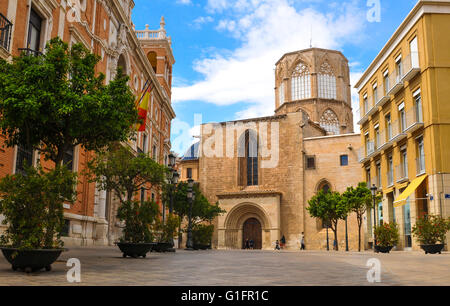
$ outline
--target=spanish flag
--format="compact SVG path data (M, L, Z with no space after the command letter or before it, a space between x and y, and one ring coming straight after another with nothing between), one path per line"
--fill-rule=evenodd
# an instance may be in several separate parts
M141 132L145 131L147 114L148 113L150 98L151 87L151 83L147 86L148 81L147 81L145 86L144 87L144 91L139 97L135 104L138 111L138 118L143 121L142 122L141 124L137 124L136 127L137 131Z

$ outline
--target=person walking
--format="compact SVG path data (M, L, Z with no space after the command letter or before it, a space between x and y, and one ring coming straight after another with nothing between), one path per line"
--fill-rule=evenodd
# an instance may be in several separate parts
M301 244L300 250L305 250L305 243L304 236L304 232L302 232L300 238L300 246Z
M281 239L281 247L284 248L286 243L286 240L284 234Z
M281 250L279 240L276 240L276 243L275 250Z
M250 247L249 243L249 239L246 239L244 249L249 249Z
M250 249L254 250L253 249L254 247L254 243L253 239L250 239L249 243Z

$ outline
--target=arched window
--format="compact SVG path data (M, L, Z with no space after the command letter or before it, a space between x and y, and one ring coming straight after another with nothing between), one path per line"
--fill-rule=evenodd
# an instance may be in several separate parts
M318 84L319 84L318 88L319 98L331 99L335 99L337 98L336 87L336 78L329 63L325 61L320 67L320 71L318 75Z
M127 73L127 67L124 55L123 54L121 55L120 56L118 60L117 66L118 68L120 67L122 71L122 74L126 75Z
M156 52L152 51L147 54L147 57L155 73L157 72L157 56Z
M238 155L239 157L239 186L257 186L259 182L258 178L258 141L256 132L252 130L246 130L241 137L239 141Z
M320 120L320 126L327 131L328 134L335 135L339 135L340 131L339 121L337 116L331 109L327 109L323 114Z
M290 98L294 101L297 100L306 99L311 97L311 81L310 72L308 66L301 61L296 67L293 72L291 78L291 93L292 97Z

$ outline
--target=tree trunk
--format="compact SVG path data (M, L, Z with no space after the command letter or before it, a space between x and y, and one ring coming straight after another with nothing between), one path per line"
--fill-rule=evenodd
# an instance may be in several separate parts
M335 222L334 226L334 230L332 227L334 234L334 240L336 245L336 249L334 250L338 251L339 249L338 241L337 236L338 238L337 231L337 226L338 222Z
M357 214L358 230L358 251L361 252L361 234L362 220L362 216L358 215Z

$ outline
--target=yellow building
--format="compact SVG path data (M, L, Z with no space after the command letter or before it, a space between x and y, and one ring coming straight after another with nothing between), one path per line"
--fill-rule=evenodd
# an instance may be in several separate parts
M400 229L401 238L397 249L420 249L419 243L411 235L411 230L417 219L427 214L438 214L448 217L450 213L450 144L450 36L450 1L419 1L364 73L356 85L360 98L360 124L363 147L360 156L360 162L363 166L364 177L371 185L375 184L383 192L383 202L378 204L377 222L398 222ZM366 241L370 245L372 241L373 210L367 217Z

